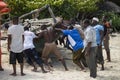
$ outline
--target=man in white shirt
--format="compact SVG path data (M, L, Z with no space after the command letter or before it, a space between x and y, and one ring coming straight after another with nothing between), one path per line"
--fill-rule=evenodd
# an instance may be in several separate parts
M20 65L21 72L21 76L22 76L26 75L23 73L23 49L24 35L23 36L24 31L23 26L19 25L18 22L18 17L14 17L13 20L13 24L10 28L9 26L8 33L8 51L10 51L10 64L14 65L13 66L13 73L10 75L14 76L18 75L16 73L16 59Z
M85 30L84 31L85 38L84 39L84 43L85 51L86 61L90 70L90 77L96 78L95 77L97 76L96 71L97 73L96 64L96 46L97 48L96 39L96 33L95 29L91 26L90 25L90 21L86 19L85 21L84 19L83 25Z
M25 38L24 43L24 51L26 59L28 63L29 64L33 66L34 67L33 71L37 71L37 67L35 65L33 61L34 61L40 66L43 73L46 73L45 69L44 71L43 63L42 59L38 56L38 52L37 52L33 43L33 39L37 38L37 37L33 32L29 31L29 28L28 27L24 27L25 32L24 33L24 40Z

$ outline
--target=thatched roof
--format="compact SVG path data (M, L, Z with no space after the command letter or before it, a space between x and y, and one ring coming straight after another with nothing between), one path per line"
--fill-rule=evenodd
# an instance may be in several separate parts
M100 5L100 8L101 10L113 12L120 13L120 7L116 4L110 1L108 1L104 2L104 3Z
M119 7L120 5L120 0L107 0L110 1L118 5Z

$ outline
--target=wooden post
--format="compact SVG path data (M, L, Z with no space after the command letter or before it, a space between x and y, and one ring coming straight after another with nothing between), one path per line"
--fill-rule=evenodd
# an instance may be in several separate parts
M2 63L1 65L2 59L1 58L2 54L1 47L1 36L2 38L1 33L1 13L0 16L0 71L1 71L5 70L2 68Z
M53 18L54 24L58 22L57 21L53 12L51 8L49 6L48 8L49 12L52 18Z

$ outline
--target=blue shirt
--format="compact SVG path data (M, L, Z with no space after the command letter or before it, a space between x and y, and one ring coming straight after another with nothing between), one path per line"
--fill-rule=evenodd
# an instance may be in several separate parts
M101 30L104 31L104 27L101 25L96 25L97 26L94 26L95 31L96 29L96 41L98 45L100 44L101 40L100 32Z
M84 47L83 45L83 41L78 30L76 29L72 29L74 30L62 30L63 34L67 36L70 44L72 47L74 52L75 51L76 51Z

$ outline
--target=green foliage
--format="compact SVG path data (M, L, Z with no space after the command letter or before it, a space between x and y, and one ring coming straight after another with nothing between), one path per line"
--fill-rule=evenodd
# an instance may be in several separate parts
M27 12L26 4L26 0L5 0L6 2L9 6L11 10L11 15L18 15L18 16Z
M116 14L114 14L110 15L112 16L112 26L113 30L119 32L120 30L120 16Z
M91 11L97 10L97 6L96 5L97 2L99 2L99 0L75 0L75 2L73 3L75 7L76 6L77 9L80 11L82 11L82 12L90 12ZM72 0L70 0L71 2ZM74 0L73 1L74 1Z
M19 16L26 13L31 11L37 8L39 8L47 4L49 4L51 8L52 8L55 15L56 16L61 16L66 19L68 19L74 17L75 17L78 12L91 12L97 10L96 3L100 1L101 0L4 0L9 4L9 8L10 7L12 11L11 10L11 15L13 15L17 14ZM50 16L47 11L45 11L47 13L45 13L40 14L40 17L44 18L44 17L48 16L46 17L50 17Z

